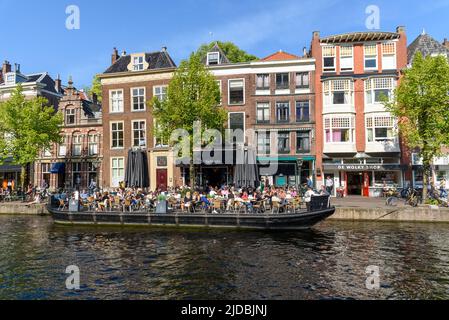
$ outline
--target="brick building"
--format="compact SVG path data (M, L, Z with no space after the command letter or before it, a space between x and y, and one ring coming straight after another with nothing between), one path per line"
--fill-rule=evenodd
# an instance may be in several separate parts
M147 102L156 97L164 99L167 92L167 86L175 71L176 66L165 47L161 51L149 53L123 54L119 55L117 49L113 51L111 65L103 74L99 75L101 81L103 94L103 152L104 156L102 184L106 187L118 187L120 182L125 181L125 172L129 150L141 150L149 152L148 165L151 170L150 175L151 188L156 190L156 184L163 189L179 183L179 172L176 168L169 149L154 138L154 123Z
M315 79L316 97L316 117L317 179L319 185L325 184L327 176L333 180L335 187L342 187L348 195L378 196L384 184L400 187L410 182L409 166L410 160L401 150L403 146L397 130L397 120L388 113L381 102L384 96L391 96L401 76L401 70L407 67L407 39L404 27L398 27L396 32L358 32L325 37L321 37L319 32L314 32L311 47L311 54L316 60L316 75Z
M41 73L27 74L22 73L19 63L15 65L13 70L9 61L4 61L0 74L0 102L7 100L11 97L12 92L16 89L18 84L21 84L23 90L23 94L28 98L43 97L47 99L50 105L56 109L62 96L63 90L61 87L61 80L59 79L54 80L49 74L45 72ZM0 167L0 183L4 186L18 186L21 168L13 163L11 158L11 161ZM32 182L33 172L33 166L29 166L27 169L27 176Z
M245 142L246 146L257 146L257 150L260 172L261 176L267 177L269 182L280 186L289 185L296 185L306 182L308 176L314 175L315 163L314 134L314 96L313 83L315 67L315 62L313 58L299 56L280 51L258 61L243 63L230 63L220 48L216 45L207 54L204 61L219 83L222 93L222 105L228 112L228 128L245 130ZM207 168L200 171L201 175L208 172L198 184L203 185L207 184L218 185L225 182L232 183L233 165L226 167L226 180L224 170L220 171L215 168Z
M67 190L74 189L87 189L93 180L96 185L101 187L103 155L102 154L103 132L101 106L99 105L95 96L91 99L87 96L85 92L77 90L70 79L62 97L58 105L58 111L64 115L64 124L60 131L63 138L62 143L58 145L54 145L51 150L42 151L39 157L34 164L34 181L37 186L42 186L44 180L51 190L56 190L62 188Z

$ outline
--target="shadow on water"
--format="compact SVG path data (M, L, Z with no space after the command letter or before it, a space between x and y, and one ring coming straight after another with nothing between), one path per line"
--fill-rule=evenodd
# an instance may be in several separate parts
M447 247L449 232L447 226L437 225L326 222L311 230L296 232L285 232L173 229L66 227L55 226L49 218L0 217L0 298L7 299L203 299L363 299L367 298L390 299L442 299L448 297L449 281L449 251ZM81 291L73 292L65 289L65 267L76 264L81 270ZM366 268L373 265L380 267L381 289L372 291L366 289Z

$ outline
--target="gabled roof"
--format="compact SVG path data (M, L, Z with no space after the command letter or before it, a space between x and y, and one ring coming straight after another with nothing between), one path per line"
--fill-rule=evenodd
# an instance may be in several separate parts
M20 75L26 79L20 83L24 83L22 84L31 83L35 83L33 82L39 83L45 85L44 90L48 91L54 94L60 94L64 92L57 92L55 86L55 82L51 76L46 72L31 74L26 75L22 74ZM4 85L4 78L3 81L0 85Z
M201 61L203 64L207 64L207 54L210 53L215 52L219 52L219 64L229 64L230 62L223 50L222 50L217 42L216 42L212 48L208 50L205 56L201 57Z
M161 51L159 52L145 53L145 59L149 66L147 70L163 69L170 68L176 68L176 64L170 56L167 51ZM128 72L128 66L131 62L131 55L125 55L120 57L117 61L104 72L106 74L125 72Z
M408 50L408 63L411 64L415 56L419 52L425 57L431 55L436 55L443 54L447 55L449 60L449 49L429 35L423 32L409 45Z
M281 49L280 51L273 54L262 59L260 60L263 61L278 61L293 60L297 60L301 58L299 56L285 52L284 53Z
M399 33L387 32L352 32L354 33L349 33L329 36L321 39L320 40L321 43L331 44L334 43L351 43L355 42L376 41L381 41L399 39L400 35Z

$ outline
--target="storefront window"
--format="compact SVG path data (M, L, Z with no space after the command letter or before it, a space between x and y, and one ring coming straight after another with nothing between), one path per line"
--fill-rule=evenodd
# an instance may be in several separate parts
M400 185L401 173L402 172L390 172L384 171L386 172L376 172L375 175L375 179L376 187L381 187L385 185L390 186L394 186L396 187Z

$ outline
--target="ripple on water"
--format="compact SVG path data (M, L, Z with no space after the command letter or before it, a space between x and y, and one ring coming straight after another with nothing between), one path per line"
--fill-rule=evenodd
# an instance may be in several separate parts
M264 299L447 299L449 295L449 230L446 225L432 224L391 224L326 222L312 231L283 233L249 232L136 230L77 228L72 229L55 227L50 219L37 217L0 217L0 299ZM81 290L76 293L65 289L66 269L68 265L77 265L81 271ZM381 289L373 292L366 289L366 268L371 265L380 266Z

